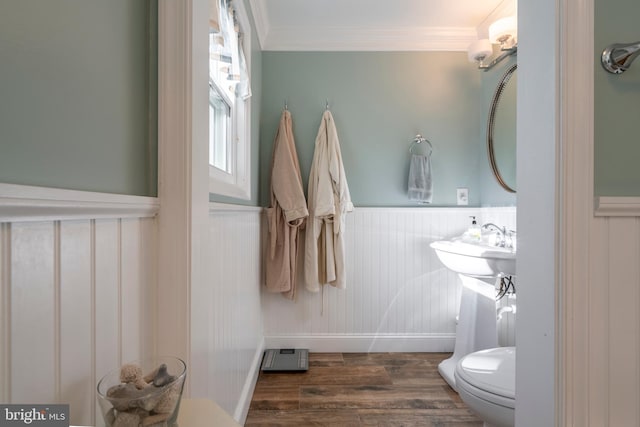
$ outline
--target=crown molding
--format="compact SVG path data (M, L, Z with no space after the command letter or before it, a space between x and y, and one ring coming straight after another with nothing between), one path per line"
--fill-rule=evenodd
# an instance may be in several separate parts
M267 51L466 51L469 44L477 38L476 28L442 27L435 28L429 27L389 27L385 28L339 27L307 28L297 27L271 27L261 48Z
M249 0L250 9L253 16L254 21L255 25L255 29L257 33L261 49L265 50L264 49L267 41L267 36L269 32L270 28L270 24L267 12L266 0Z
M504 0L475 28L459 27L379 27L339 27L273 26L269 18L267 0L249 0L261 49L265 51L466 51L469 44L479 38L487 38L489 24L500 18L517 14L517 3L513 0Z

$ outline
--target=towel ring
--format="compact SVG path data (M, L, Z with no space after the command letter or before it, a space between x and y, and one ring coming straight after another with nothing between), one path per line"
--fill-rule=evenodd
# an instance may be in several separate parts
M424 142L428 145L429 149L429 154L428 152L429 157L432 154L433 148L432 144L420 134L417 134L415 138L413 140L410 146L409 150L410 154L414 154L413 152L413 148L418 145Z

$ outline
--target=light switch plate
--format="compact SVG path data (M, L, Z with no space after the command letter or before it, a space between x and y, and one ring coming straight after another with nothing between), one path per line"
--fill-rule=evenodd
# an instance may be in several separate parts
M468 205L468 188L457 188L457 204L460 205Z

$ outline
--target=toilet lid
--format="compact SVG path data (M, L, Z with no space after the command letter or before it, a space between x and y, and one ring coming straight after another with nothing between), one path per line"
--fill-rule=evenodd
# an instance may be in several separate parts
M515 400L515 347L502 347L479 351L468 355L462 358L458 363L456 367L456 373L457 377L478 390L505 398Z

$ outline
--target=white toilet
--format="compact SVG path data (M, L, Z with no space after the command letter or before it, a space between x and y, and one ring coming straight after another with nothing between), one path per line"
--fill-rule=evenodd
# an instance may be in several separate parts
M499 347L480 351L468 354L458 362L455 371L455 381L458 392L461 398L477 416L485 422L485 427L513 427L515 423L515 347Z

